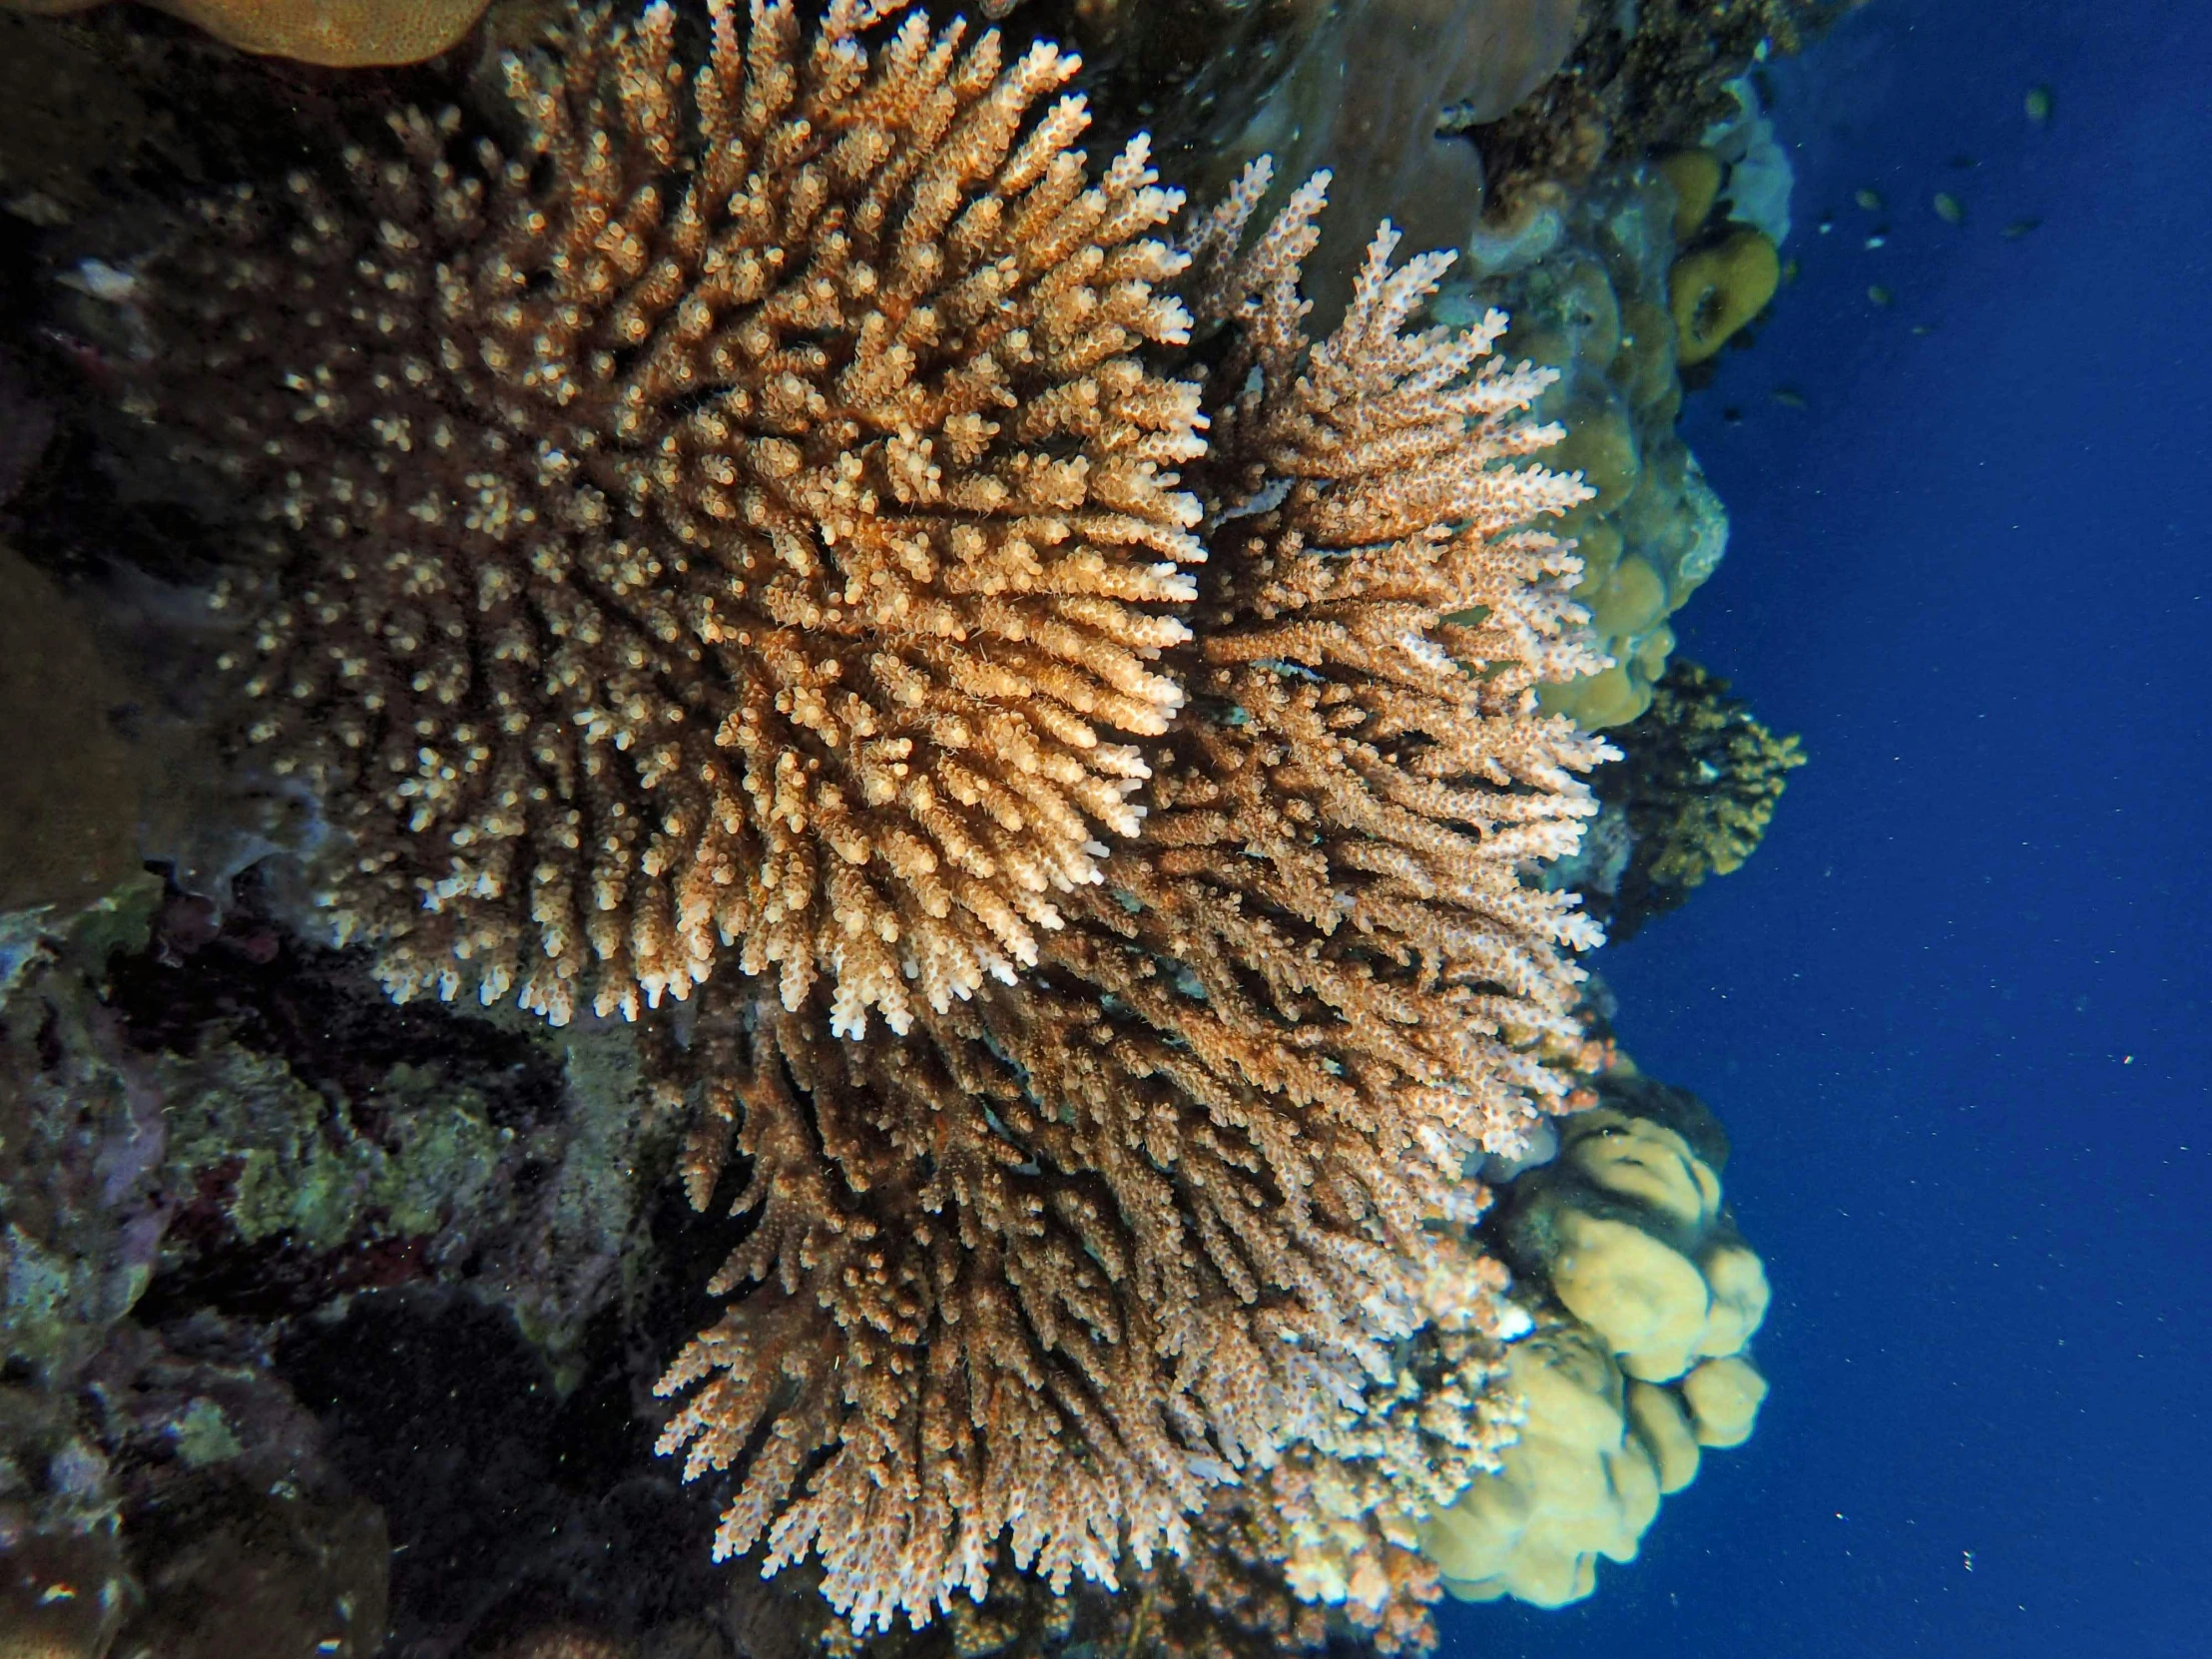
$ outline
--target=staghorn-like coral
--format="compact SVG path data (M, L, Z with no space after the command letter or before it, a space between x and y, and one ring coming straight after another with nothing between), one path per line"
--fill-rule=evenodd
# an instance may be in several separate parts
M1518 1149L1542 1113L1568 1105L1581 1052L1570 949L1597 941L1572 901L1525 885L1523 869L1572 847L1592 801L1579 776L1608 751L1533 703L1536 683L1586 667L1569 550L1526 525L1582 498L1583 486L1526 462L1558 434L1523 417L1548 375L1489 356L1502 315L1463 332L1409 326L1449 260L1427 255L1390 271L1391 233L1378 236L1342 327L1312 344L1297 283L1326 182L1317 179L1240 255L1266 171L1257 169L1191 236L1197 314L1230 334L1205 404L1214 446L1190 474L1206 503L1207 564L1189 642L1163 659L1196 693L1153 754L1142 829L1105 858L1105 883L1076 892L1022 984L918 1013L911 1037L835 1041L822 997L791 1012L761 991L718 979L690 1053L671 1058L706 1098L689 1172L704 1204L734 1139L750 1170L731 1210L753 1221L715 1288L745 1292L662 1380L689 1398L662 1438L688 1470L741 1469L717 1550L766 1548L769 1571L819 1550L829 1597L859 1629L986 1594L996 1540L1057 1587L1187 1548L1190 1510L1298 1443L1388 1461L1358 1433L1400 1383L1399 1345L1439 1326L1494 1341L1513 1329L1496 1264L1438 1249L1435 1225L1472 1219L1484 1197L1459 1179L1469 1153ZM1461 1480L1497 1439L1472 1382ZM1379 1615L1387 1591L1359 1579Z
M460 117L399 116L396 146L222 203L137 284L162 351L139 398L255 510L248 568L230 582L243 756L325 804L325 901L398 996L472 989L565 1019L579 1003L633 1015L698 990L696 1018L651 1021L663 1088L699 1097L688 1175L703 1206L734 1150L740 1239L715 1286L734 1300L663 1378L688 1473L736 1471L716 1548L777 1569L816 1555L825 1595L858 1633L983 1597L1001 1560L1063 1588L1187 1551L1194 1519L1224 1487L1282 1478L1281 1533L1305 1592L1409 1638L1409 1521L1496 1454L1495 1346L1517 1328L1496 1263L1441 1244L1486 1201L1460 1171L1578 1099L1577 951L1599 937L1573 900L1526 878L1577 840L1604 744L1536 706L1535 687L1593 668L1571 549L1533 527L1589 493L1531 460L1560 434L1527 416L1551 372L1495 358L1501 314L1462 330L1418 325L1449 255L1390 265L1394 234L1376 237L1336 331L1310 340L1300 275L1317 242L1322 178L1251 237L1268 174L1257 168L1174 249L1141 140L1088 183L1079 100L1036 108L1073 65L1045 44L1002 68L997 40L907 20L872 55L857 36L892 10L839 0L810 41L787 5L716 6L704 64L687 70L668 9L582 23L555 64L511 70L520 158L471 143Z
M396 116L392 150L347 149L341 176L294 172L274 201L241 190L146 284L159 350L143 399L256 508L261 569L222 595L250 625L238 652L248 747L312 785L342 832L325 894L343 933L373 941L393 993L509 995L557 1020L684 996L722 961L780 976L788 1007L828 977L837 1029L857 1035L874 1007L894 1029L1032 961L1066 894L1098 882L1105 841L1135 831L1145 763L1128 740L1163 733L1182 697L1155 659L1184 637L1197 508L1168 470L1198 452L1196 390L1151 370L1141 352L1186 338L1187 313L1158 289L1180 263L1150 232L1175 209L1135 143L1092 185L1072 144L1087 120L1077 99L1031 114L1075 66L1044 44L1002 67L997 40L908 18L873 60L855 38L884 8L839 0L808 43L789 4L757 5L749 29L719 0L708 58L687 74L665 4L626 26L587 18L558 65L511 66L508 89L528 137L516 158L465 140L458 114Z

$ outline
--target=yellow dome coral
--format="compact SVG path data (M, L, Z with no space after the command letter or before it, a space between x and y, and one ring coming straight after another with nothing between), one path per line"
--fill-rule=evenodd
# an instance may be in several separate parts
M1631 1432L1623 1379L1598 1335L1567 1320L1553 1320L1511 1348L1506 1382L1526 1404L1519 1439L1504 1453L1498 1473L1478 1476L1455 1504L1431 1517L1422 1529L1421 1547L1444 1575L1446 1590L1463 1600L1492 1600L1507 1595L1540 1606L1557 1608L1594 1591L1596 1557L1630 1561L1659 1509L1661 1486L1657 1462L1639 1434Z
M1678 360L1686 367L1707 360L1771 301L1780 281L1780 259L1774 243L1762 232L1741 226L1715 245L1688 253L1675 263L1670 277L1671 309L1679 334Z
M1530 1177L1531 1193L1516 1195L1515 1236L1539 1252L1551 1292L1581 1321L1604 1337L1630 1377L1657 1382L1680 1378L1698 1359L1736 1354L1764 1318L1771 1296L1762 1265L1719 1219L1721 1186L1712 1169L1678 1130L1643 1117L1603 1108L1564 1120L1559 1163Z
M1630 1561L1664 1494L1680 1490L1697 1476L1703 1448L1740 1445L1751 1433L1767 1384L1740 1351L1764 1319L1770 1295L1763 1267L1726 1219L1716 1165L1726 1154L1718 1126L1693 1097L1632 1076L1615 1075L1600 1085L1607 1104L1563 1121L1558 1159L1511 1182L1499 1225L1535 1313L1537 1334L1509 1350L1509 1382L1526 1404L1521 1433L1494 1475L1477 1475L1458 1499L1424 1523L1420 1546L1444 1574L1446 1589L1464 1599L1515 1598L1551 1608L1592 1593L1598 1557Z
M686 994L721 962L779 975L790 1008L827 977L837 1030L856 1034L874 1009L895 1029L1033 961L1062 894L1098 882L1107 842L1135 831L1145 764L1127 739L1162 734L1183 696L1155 659L1183 638L1198 508L1169 470L1199 452L1197 390L1149 370L1139 351L1187 337L1183 307L1157 290L1180 263L1150 232L1176 208L1134 143L1093 187L1072 144L1088 118L1074 100L1030 118L1076 64L1044 43L1003 67L995 33L971 46L913 16L872 62L854 37L881 8L840 0L809 45L789 4L766 5L748 33L730 0L717 0L711 57L685 75L665 4L628 26L587 20L560 68L511 65L508 90L530 136L521 161L464 142L457 117L398 116L392 153L347 152L342 178L294 174L279 197L211 206L208 235L153 272L163 413L190 427L263 519L266 575L228 594L250 626L235 666L254 707L243 735L276 772L307 775L346 833L326 897L345 931L373 940L392 992L512 996L560 1021L580 999L606 1013Z

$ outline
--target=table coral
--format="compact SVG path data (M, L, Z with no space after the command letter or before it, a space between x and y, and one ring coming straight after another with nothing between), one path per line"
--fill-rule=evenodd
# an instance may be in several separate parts
M222 604L237 619L240 762L302 785L332 819L326 901L392 989L640 1015L697 990L696 1017L649 1021L665 1092L695 1095L694 1199L741 1153L728 1311L663 1378L688 1474L736 1469L716 1548L778 1569L817 1555L825 1595L859 1633L984 1593L1000 1552L1059 1587L1183 1551L1210 1492L1301 1447L1443 1489L1494 1452L1504 1414L1487 1350L1518 1327L1495 1262L1433 1244L1480 1209L1463 1161L1518 1150L1592 1060L1575 1003L1589 921L1526 872L1574 847L1604 744L1536 706L1536 686L1595 668L1567 548L1540 528L1590 492L1534 459L1561 435L1527 413L1549 374L1495 356L1501 313L1460 329L1418 325L1450 257L1393 262L1394 234L1375 237L1336 331L1311 338L1300 276L1319 239L1320 179L1255 233L1261 170L1171 248L1153 236L1175 206L1134 144L1088 184L1064 56L907 21L871 52L858 37L886 13L841 3L808 39L788 7L716 11L705 64L685 67L668 10L583 24L559 59L509 71L526 161L474 144L460 117L396 116L396 145L222 201L141 278L161 346L134 406L235 486L256 522ZM1393 1626L1412 1522L1376 1543L1319 1481L1299 1581ZM1353 1432L1404 1385L1406 1345L1449 1331L1471 1346L1434 1376L1440 1462Z

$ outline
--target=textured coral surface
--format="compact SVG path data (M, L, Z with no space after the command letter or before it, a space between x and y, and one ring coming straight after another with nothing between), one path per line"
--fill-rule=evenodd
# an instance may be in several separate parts
M461 140L458 118L395 117L394 148L349 151L337 177L295 172L276 203L241 194L159 280L164 363L149 406L182 425L259 509L267 573L228 596L249 615L247 740L313 783L355 844L328 897L352 932L376 940L394 992L473 990L566 1019L580 1000L608 1012L687 993L727 954L748 972L779 971L789 1007L827 975L839 1029L857 1033L875 1008L895 1027L1032 961L1065 891L1096 881L1103 840L1131 833L1143 763L1125 738L1161 733L1181 694L1152 664L1186 630L1165 608L1189 597L1195 508L1165 469L1196 452L1195 391L1148 371L1135 348L1184 337L1184 311L1154 288L1176 264L1148 232L1172 209L1134 145L1092 187L1070 145L1085 119L1070 101L1023 125L1072 65L1044 46L1002 68L995 36L970 47L911 18L871 63L852 36L870 14L839 6L811 43L781 5L746 30L721 7L710 58L690 76L673 64L671 12L586 29L557 68L511 69L510 94L531 135L519 159Z
M1194 234L1198 314L1232 329L1207 405L1212 452L1191 471L1207 504L1208 564L1180 665L1200 691L1159 750L1142 829L1042 945L1036 975L922 1018L914 1039L837 1043L819 1008L727 1007L703 1065L709 1116L693 1172L703 1195L719 1164L718 1121L734 1125L752 1174L732 1208L761 1216L718 1284L759 1286L674 1366L663 1387L702 1385L668 1433L698 1467L746 1465L720 1547L741 1552L766 1534L772 1566L820 1549L831 1599L862 1624L984 1589L996 1537L1058 1586L1077 1573L1111 1582L1120 1549L1180 1551L1207 1487L1339 1426L1367 1386L1388 1384L1394 1345L1438 1318L1494 1334L1499 1282L1489 1263L1439 1264L1423 1228L1480 1207L1457 1179L1468 1152L1512 1145L1565 1096L1578 1041L1568 947L1596 938L1573 909L1522 884L1521 864L1572 846L1601 745L1533 709L1533 684L1588 660L1564 598L1572 557L1525 522L1577 500L1579 485L1520 462L1556 437L1521 417L1544 378L1488 358L1502 317L1462 332L1408 326L1445 263L1425 256L1393 272L1381 236L1341 329L1310 343L1296 281L1322 200L1318 183L1240 251L1265 176L1257 173ZM805 1458L833 1444L834 1456L800 1487Z
M309 890L286 897L287 858L195 899L179 860L146 945L115 957L33 925L2 1060L30 1108L0 1112L10 1194L11 1345L55 1430L25 1462L43 1537L121 1516L119 1572L162 1581L172 1624L225 1572L277 1624L383 1603L348 1576L387 1526L393 1639L468 1654L884 1651L1186 1653L1432 1643L1423 1519L1508 1476L1531 1313L1602 1329L1617 1407L1664 1485L1750 1424L1758 1380L1707 1339L1719 1283L1685 1266L1677 1305L1621 1287L1677 1245L1604 1205L1552 1206L1575 1257L1524 1251L1511 1289L1485 1186L1541 1155L1599 1059L1579 956L1599 929L1546 869L1572 854L1598 802L1584 778L1610 751L1537 694L1602 669L1582 604L1641 650L1698 575L1688 464L1668 468L1677 383L1662 277L1681 234L1667 187L1638 174L1521 292L1562 349L1517 366L1502 314L1434 305L1451 257L1374 227L1373 177L1325 219L1329 179L1250 173L1182 223L1141 142L1087 159L1073 57L855 0L588 15L526 57L363 78L250 64L269 86L337 89L287 137L187 176L257 179L164 225L151 257L84 260L101 178L33 210L67 231L82 367L144 419L135 489L183 489L192 531L226 560L214 713L236 785L289 804ZM1498 22L1513 38L1459 122L1497 115L1566 48L1567 7L1422 6L1338 114L1374 121L1347 157L1473 157L1433 108L1468 54L1421 55L1431 23ZM312 1488L265 1514L240 1461L268 1438ZM720 1506L716 1553L742 1565L719 1612L700 1544ZM449 89L467 108L428 116L403 99ZM89 1383L110 1414L64 1432Z

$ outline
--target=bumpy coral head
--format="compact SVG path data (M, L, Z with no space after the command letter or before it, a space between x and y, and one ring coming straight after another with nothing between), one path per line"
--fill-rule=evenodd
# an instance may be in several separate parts
M514 159L414 111L393 120L397 146L345 151L342 173L209 206L206 234L152 273L159 355L145 402L234 478L266 527L259 567L222 596L250 625L234 660L249 698L248 750L315 785L343 835L327 897L348 932L374 940L394 994L474 989L566 1019L580 997L606 1012L685 993L722 959L778 974L790 1007L827 975L839 1030L858 1032L872 1009L903 1031L917 995L938 1008L1030 960L1065 891L1096 880L1107 842L1136 829L1140 739L1164 731L1182 696L1156 659L1182 638L1197 511L1172 470L1200 450L1196 392L1148 369L1143 351L1186 338L1184 311L1160 290L1180 260L1150 234L1179 204L1155 185L1141 141L1088 185L1079 99L1038 106L1077 66L1045 44L1004 68L997 39L908 19L871 56L855 37L893 9L839 0L808 41L788 4L756 4L747 24L717 0L706 61L683 68L665 5L624 26L588 17L554 63L508 66L528 148Z

